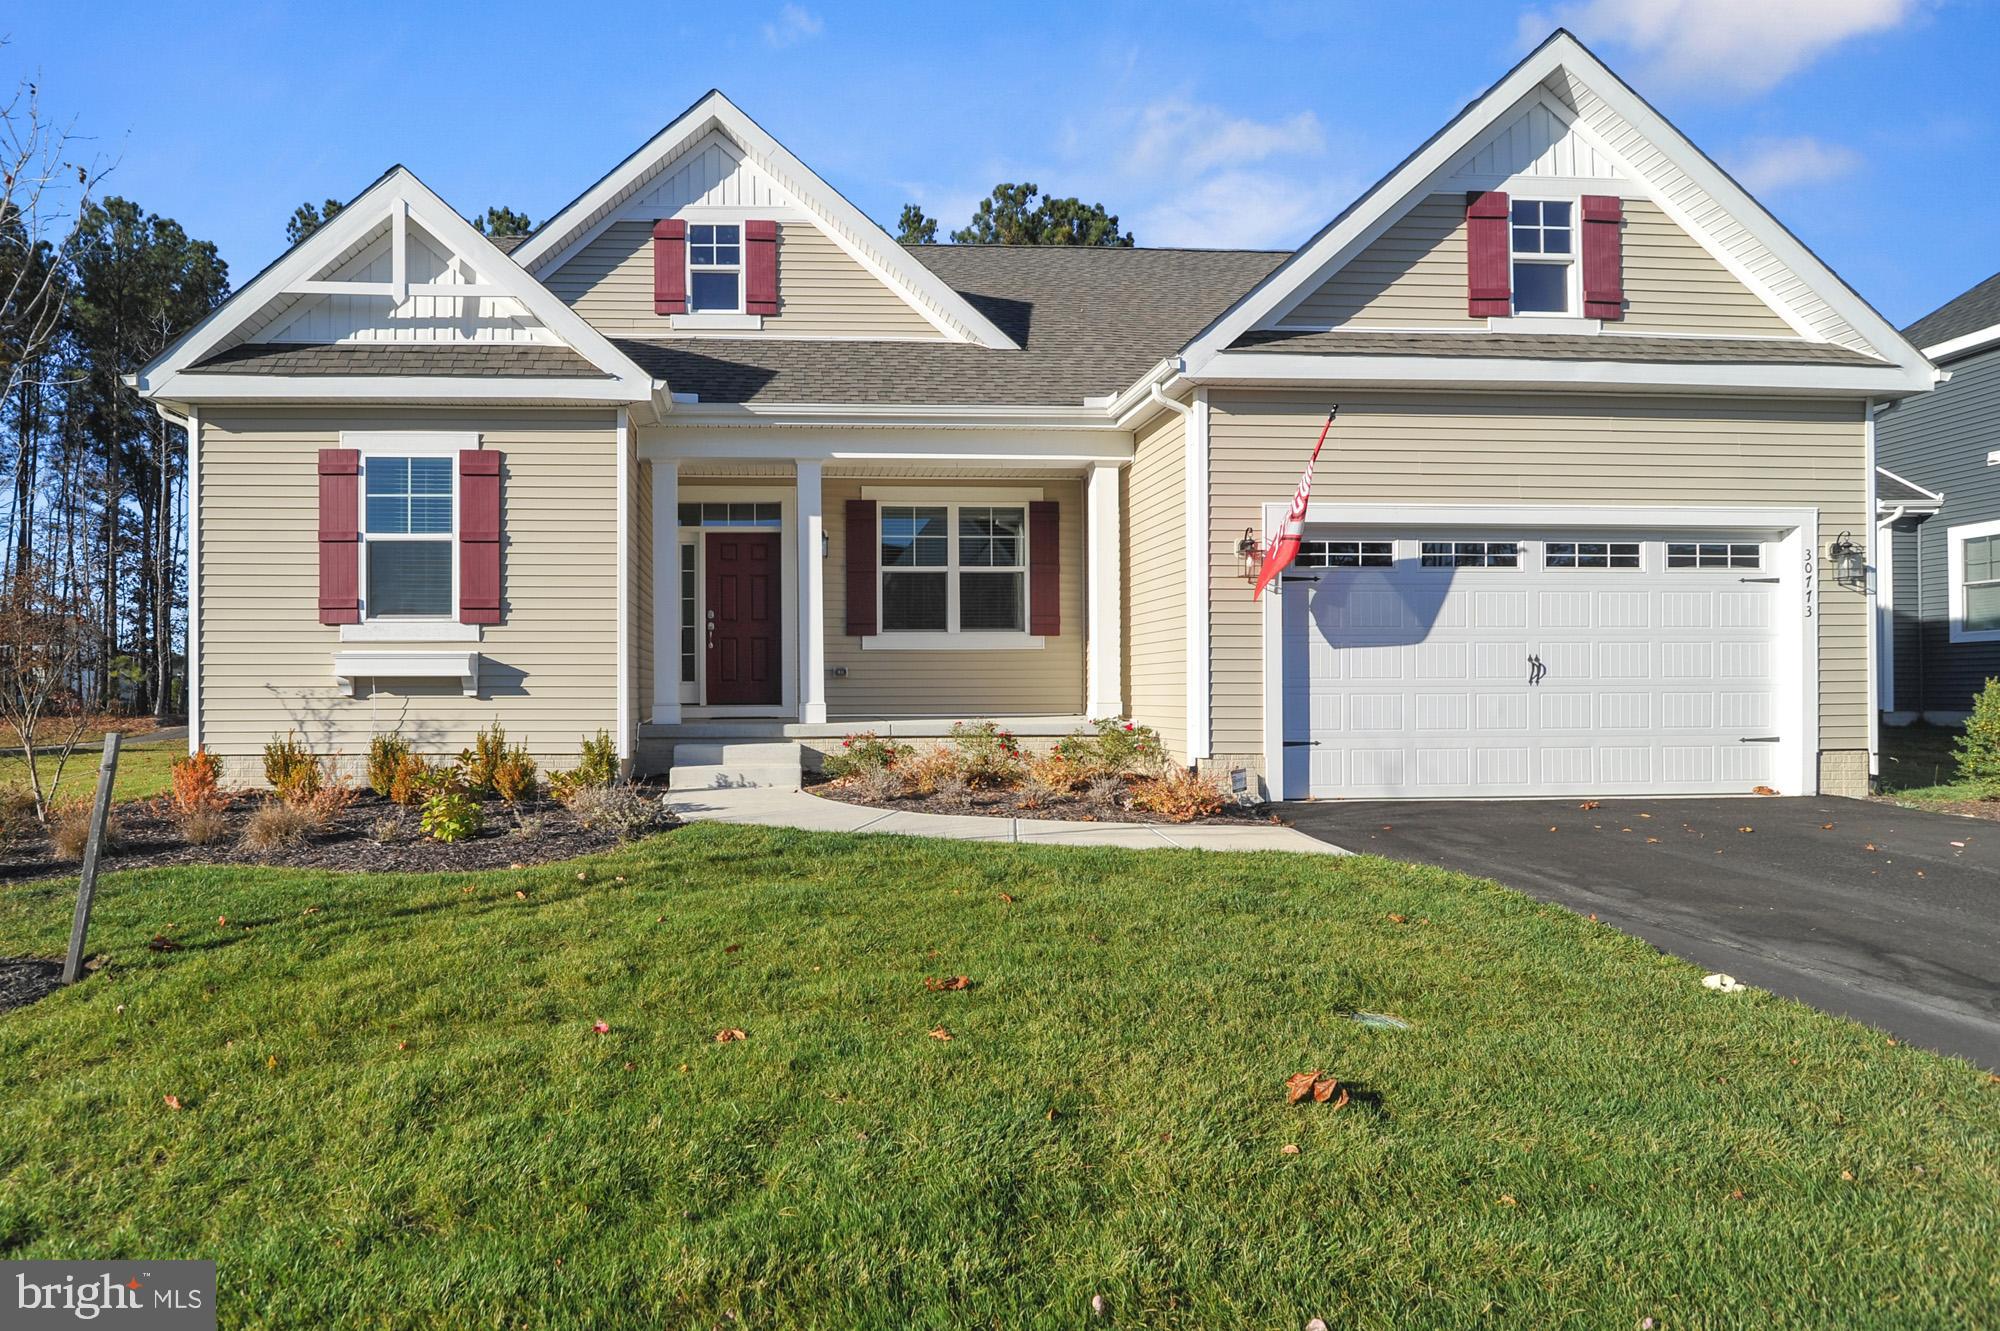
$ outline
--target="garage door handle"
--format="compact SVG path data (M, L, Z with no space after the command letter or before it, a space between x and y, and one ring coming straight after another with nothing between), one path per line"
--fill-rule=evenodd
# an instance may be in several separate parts
M1546 667L1537 655L1532 655L1528 658L1529 668L1529 675L1527 681L1528 685L1537 685L1546 674Z
M1319 747L1319 741L1313 740L1284 740L1282 746L1288 748L1295 747Z
M1746 743L1780 743L1782 736L1771 736L1747 737L1740 738L1739 742Z
M1780 583L1781 579L1777 577L1739 577L1739 583L1753 583L1776 584Z

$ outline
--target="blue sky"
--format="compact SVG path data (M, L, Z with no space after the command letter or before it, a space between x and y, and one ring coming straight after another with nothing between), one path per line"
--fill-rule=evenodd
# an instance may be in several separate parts
M1896 323L1907 323L2000 268L2000 113L1989 82L2000 50L2000 6L1981 0L1553 0L1518 6L1484 2L1044 5L1012 8L785 0L645 4L201 4L21 4L0 21L0 76L37 78L45 104L116 164L106 186L218 243L240 282L282 250L284 222L300 200L350 196L400 161L468 215L502 203L542 220L713 85L722 89L858 205L888 223L909 200L954 226L997 180L1034 180L1050 191L1104 201L1146 243L1288 248L1304 239L1561 22L1573 29Z

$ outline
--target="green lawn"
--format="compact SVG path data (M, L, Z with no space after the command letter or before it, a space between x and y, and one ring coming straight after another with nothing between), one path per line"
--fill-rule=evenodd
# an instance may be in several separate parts
M113 798L119 801L152 798L170 789L172 761L186 754L186 740L182 738L166 741L150 740L142 736L122 743ZM104 738L99 734L80 743L65 766L58 796L59 802L88 798L94 793ZM24 756L0 754L0 787L11 785L27 786L27 763ZM56 764L52 756L40 755L37 763L45 783L53 780Z
M1900 803L1918 807L1933 803L1981 799L1983 790L1978 783L1959 781L1954 748L1962 728L1919 723L1900 727L1882 726L1879 789Z
M223 1325L437 1327L1080 1327L1100 1294L1111 1326L1450 1327L1972 1326L2000 1322L2000 1088L1985 1073L1764 994L1704 991L1697 971L1621 934L1484 882L1380 860L1036 848L819 835L704 825L571 865L471 875L372 877L247 870L154 870L106 880L92 940L115 964L76 988L0 1018L0 1253L9 1258L197 1256L219 1260ZM67 886L0 891L0 953L57 952L68 924ZM1368 1093L1340 1111L1284 1102L1286 1075L1321 1066ZM1410 1030L1369 1030L1344 1018L1352 1008L1402 1015ZM972 977L969 992L927 993L924 976Z

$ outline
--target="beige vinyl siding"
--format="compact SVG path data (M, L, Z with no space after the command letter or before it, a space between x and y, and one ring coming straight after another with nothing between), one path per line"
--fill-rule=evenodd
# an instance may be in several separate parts
M633 714L636 725L650 722L654 698L655 658L653 636L653 471L651 465L640 463L636 457L636 430L631 445L634 456L628 459L631 504L628 520L631 548L628 581L629 610L628 631L633 663Z
M1187 605L1186 434L1183 416L1168 411L1137 436L1134 461L1125 473L1121 529L1124 534L1124 698L1131 718L1158 730L1170 753L1183 762L1187 757Z
M1596 504L1806 507L1818 509L1821 553L1840 531L1864 532L1865 450L1861 403L1702 399L1354 394L1342 395L1339 421L1316 470L1313 494L1318 502L1564 505ZM1233 545L1244 528L1261 524L1260 504L1289 499L1326 408L1324 397L1233 393L1213 398L1210 436L1210 531L1214 754L1219 761L1261 768L1263 680L1261 614L1237 570ZM1862 591L1838 586L1823 556L1818 587L1821 750L1865 750L1867 735L1866 657L1867 599Z
M908 487L915 496L948 501L962 485L947 481L905 482L828 477L824 480L823 499L829 543L826 571L826 683L829 720L874 717L1079 716L1084 707L1083 501L1079 480L1044 480L1021 483L1060 505L1061 634L1046 639L1040 650L964 651L909 651L863 650L860 638L846 635L846 502L863 497L863 486ZM1004 480L972 482L972 488L1016 488Z
M1624 202L1623 257L1626 304L1625 319L1606 328L1624 332L1717 333L1785 338L1798 336L1789 324L1649 199L1629 199Z
M610 412L245 408L204 412L201 489L201 738L208 749L226 759L231 780L261 779L260 750L270 737L295 728L316 752L359 764L374 733L399 729L425 754L455 753L496 718L541 761L573 766L581 735L615 727L617 682L615 420ZM485 627L483 641L447 646L482 654L480 696L470 699L449 681L357 682L355 698L344 697L333 683L333 655L343 649L338 628L317 622L317 450L340 445L341 430L466 430L503 455L503 624ZM423 644L348 643L345 650L423 650Z
M1465 204L1463 194L1437 194L1427 197L1284 317L1282 325L1296 327L1479 328L1486 320L1467 316ZM1624 320L1606 324L1607 331L1631 333L1695 333L1793 337L1795 330L1649 199L1626 199L1622 245L1626 308Z
M1466 285L1467 248L1464 194L1435 194L1421 200L1282 319L1285 326L1310 327L1342 326L1415 328L1484 327L1486 321L1468 316Z
M809 222L780 223L778 250L779 314L763 318L762 333L735 333L730 336L757 336L934 339L944 336L889 287ZM547 277L546 285L602 333L613 336L673 337L671 317L655 314L652 222L620 220Z

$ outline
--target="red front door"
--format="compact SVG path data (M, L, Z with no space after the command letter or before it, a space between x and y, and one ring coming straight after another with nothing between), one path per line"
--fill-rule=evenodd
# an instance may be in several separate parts
M706 537L706 704L778 704L781 700L780 678L779 536L772 532L708 532Z

